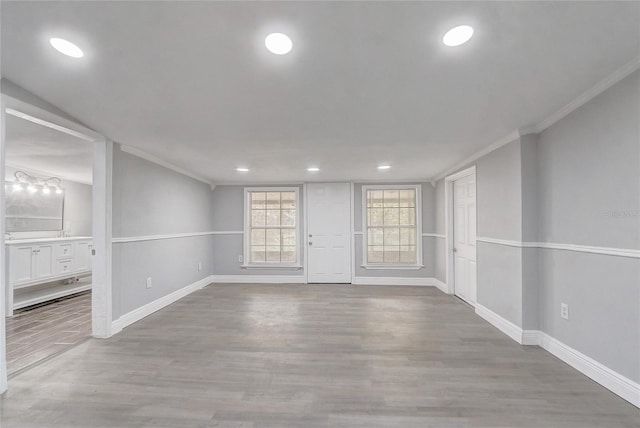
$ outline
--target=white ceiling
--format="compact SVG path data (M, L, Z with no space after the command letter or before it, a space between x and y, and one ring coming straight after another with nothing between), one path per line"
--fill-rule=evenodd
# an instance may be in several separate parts
M92 184L92 152L93 148L91 143L64 133L11 115L6 115L6 161L8 165L26 170L40 175L55 176L69 180L87 184Z
M2 75L53 104L116 141L140 149L217 183L236 182L430 178L519 127L532 125L550 115L639 54L640 2L181 2L2 2ZM284 57L271 54L264 48L263 39L270 31L290 34L294 44L293 51ZM474 26L475 34L469 43L449 49L440 42L445 31L460 23ZM73 41L85 51L83 60L64 57L49 47L48 39L55 36ZM394 167L382 173L375 166L388 162ZM311 165L323 169L314 175L305 171ZM239 165L252 169L244 175L234 170Z

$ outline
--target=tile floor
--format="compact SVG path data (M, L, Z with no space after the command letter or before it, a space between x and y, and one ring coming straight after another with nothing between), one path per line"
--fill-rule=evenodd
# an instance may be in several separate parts
M15 312L14 316L6 319L7 339L7 368L10 376L15 374L30 366L78 344L90 337L91 333L91 292L88 291L49 302L22 309Z

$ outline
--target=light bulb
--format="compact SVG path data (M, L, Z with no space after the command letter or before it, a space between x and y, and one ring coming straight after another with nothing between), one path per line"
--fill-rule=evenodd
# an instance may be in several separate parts
M61 188L56 188L56 192L54 193L58 194L62 194L63 192Z
M44 186L42 190L42 193L45 194L49 194L50 192L50 188L46 186Z
M21 192L23 189L22 185L19 183L14 183L12 187L14 193L15 192Z
M27 189L29 193L33 193L37 191L36 187L33 185L29 185L27 188Z

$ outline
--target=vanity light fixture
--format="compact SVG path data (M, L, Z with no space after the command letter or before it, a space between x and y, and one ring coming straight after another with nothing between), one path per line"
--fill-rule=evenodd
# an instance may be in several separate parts
M382 170L386 170L391 168L391 166L389 165L379 165L377 168L377 169Z
M62 194L63 192L62 188L60 187L61 179L57 177L51 177L44 179L32 176L22 171L17 171L14 173L15 179L12 186L13 192L21 192L25 187L29 193L35 193L39 188L42 189L42 194L47 195L51 193L51 188L55 189L55 194Z
M290 38L285 34L281 33L272 33L265 37L265 45L268 50L273 53L277 55L284 55L288 53L292 50L292 42Z
M235 169L237 170L235 171L244 173L245 172L249 172L249 168L239 167Z
M443 38L443 42L446 46L453 47L461 45L465 43L470 40L473 35L474 31L472 27L467 25L461 25L451 29L445 34Z
M80 58L84 56L84 54L80 48L74 44L64 39L58 38L51 38L50 41L51 46L57 50L65 55L75 58Z
M316 172L320 171L320 168L316 167L311 167L307 168L307 171L312 172Z

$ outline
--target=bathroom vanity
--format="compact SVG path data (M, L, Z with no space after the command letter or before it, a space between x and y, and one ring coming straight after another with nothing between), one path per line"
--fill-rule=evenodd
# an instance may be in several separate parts
M13 310L91 289L91 260L92 244L91 237L65 237L58 238L18 239L6 241L7 273L7 316L12 316Z

